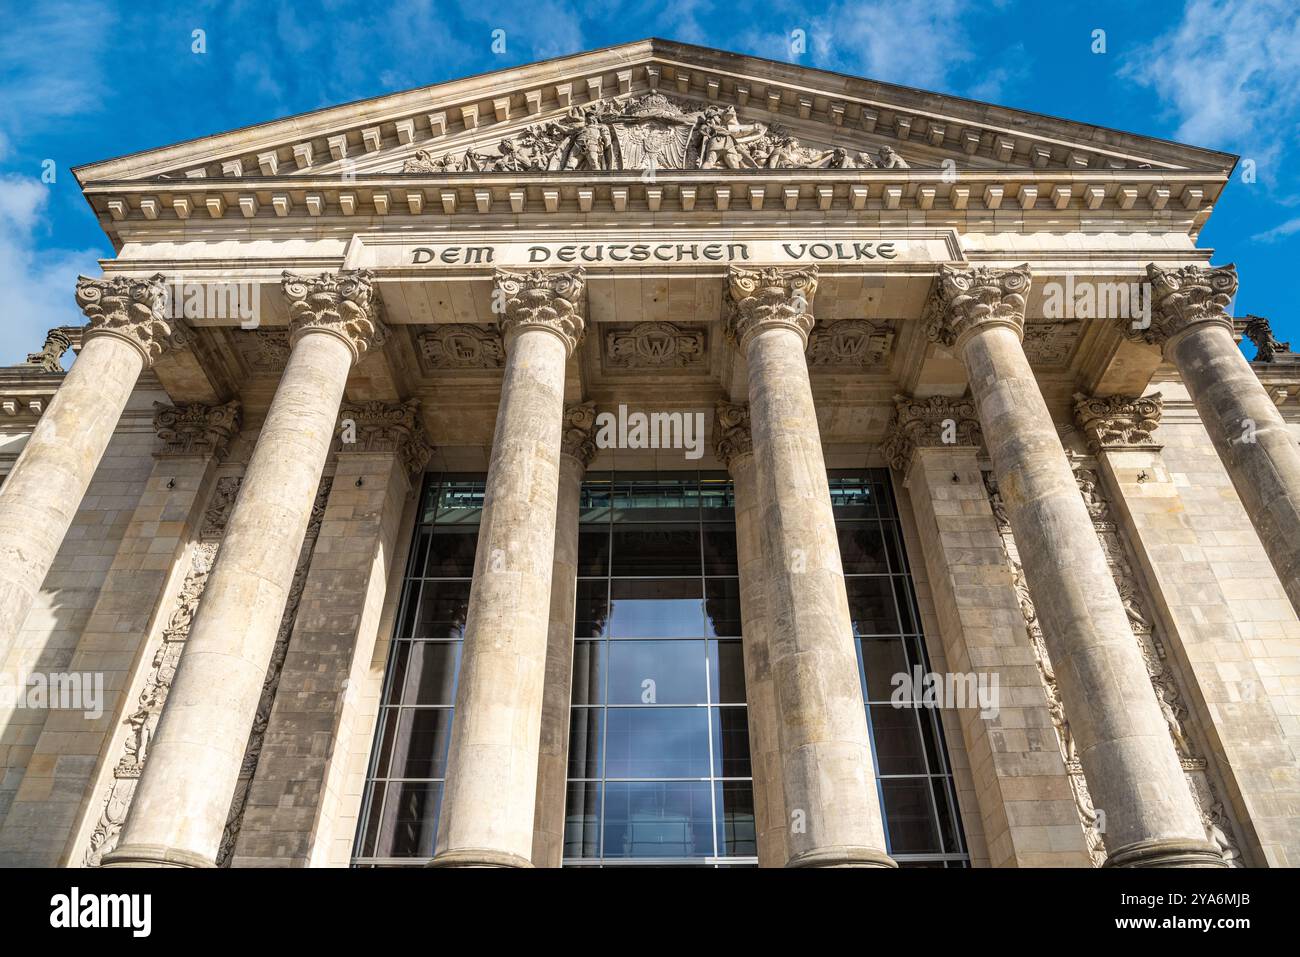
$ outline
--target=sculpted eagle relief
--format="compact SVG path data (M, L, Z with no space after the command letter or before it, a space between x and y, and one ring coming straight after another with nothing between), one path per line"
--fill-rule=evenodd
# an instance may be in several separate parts
M643 96L611 99L571 108L564 119L535 124L501 140L494 151L468 150L436 157L423 148L404 161L401 172L422 172L701 169L854 168L909 168L909 163L887 145L874 154L837 147L825 149L805 146L780 125L741 121L734 106L699 106L654 92Z

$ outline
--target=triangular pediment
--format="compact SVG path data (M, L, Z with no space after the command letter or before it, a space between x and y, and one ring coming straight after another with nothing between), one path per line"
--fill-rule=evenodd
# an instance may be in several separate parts
M1001 107L763 59L652 39L375 98L81 167L75 171L81 184L139 180L225 180L292 176L335 177L472 173L561 173L591 170L731 170L912 168L982 170L1230 170L1235 158L1226 154Z

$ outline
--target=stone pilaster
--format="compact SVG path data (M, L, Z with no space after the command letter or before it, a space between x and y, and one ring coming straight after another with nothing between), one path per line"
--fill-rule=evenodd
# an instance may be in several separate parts
M369 272L360 271L306 278L285 273L283 287L291 318L291 348L287 363L259 434L168 699L116 850L103 859L106 866L211 866L216 863L246 747L315 496L329 450L347 376L354 362L383 334Z
M128 693L145 648L163 626L168 594L178 574L177 563L202 520L202 507L213 480L213 471L239 427L240 403L232 402L222 406L189 405L175 407L155 402L154 426L159 438L152 472L136 506L66 671L73 674L103 674L102 715L90 718L81 710L50 709L9 816L0 830L0 857L15 865L46 867L81 863L73 857L76 828L88 808L97 815L99 808L93 806L96 765L128 713Z
M1152 264L1147 269L1151 292L1151 324L1143 329L1125 318L1119 325L1127 336L1160 346L1166 359L1177 367L1211 439L1294 607L1300 612L1300 445L1233 339L1232 320L1226 310L1238 287L1235 266L1162 268Z
M713 433L716 455L732 475L735 501L737 555L740 587L746 695L758 860L760 867L784 867L789 858L785 837L790 825L785 812L777 710L771 663L771 643L765 591L767 586L762 514L759 498L748 406L722 402L716 406Z
M549 624L564 413L565 363L584 333L585 277L581 268L570 271L496 272L494 295L507 356L490 461L465 632L463 654L433 866L531 866Z
M1008 269L943 266L926 313L929 338L952 348L966 367L990 459L1015 538L1094 805L1104 813L1108 862L1116 866L1223 866L1221 854L1206 841L1197 812L1129 626L1127 616L1050 415L1022 347L1025 300L1031 284L1028 266Z
M885 456L909 490L948 667L957 673L994 677L998 693L994 714L984 715L976 706L960 709L958 716L978 796L978 808L993 867L1091 866L1047 697L1035 661L1035 654L984 484L978 461L982 436L973 400L936 397L920 399L899 396L884 447Z
M568 733L570 724L581 485L585 471L596 451L594 440L596 414L593 402L570 406L565 412L559 474L556 526L541 724L532 860L534 867L558 867L562 866L567 788Z
M108 444L140 372L182 337L182 324L166 315L162 275L145 278L78 279L76 298L88 320L80 354L33 431L19 457L0 489L0 661L4 660L21 627Z
M787 829L788 866L894 866L886 851L869 735L825 465L805 357L806 339L813 325L812 303L817 285L817 268L750 270L732 266L728 278L728 332L748 362L750 418L766 592L766 621Z
M281 670L231 862L232 866L311 866L323 864L339 831L338 823L346 753L337 751L356 703L349 690L369 665L404 504L412 487L412 476L422 471L432 451L420 423L418 399L402 403L342 403L336 468L291 637Z
M1300 762L1271 697L1279 688L1273 649L1300 638L1300 624L1295 615L1281 616L1268 606L1284 605L1276 588L1251 575L1252 561L1267 568L1260 548L1223 539L1236 516L1223 514L1226 505L1220 498L1212 516L1183 495L1196 492L1179 488L1163 455L1157 428L1163 415L1159 393L1146 396L1076 397L1075 416L1088 441L1116 520L1125 531L1135 558L1156 596L1151 608L1161 627L1165 654L1176 662L1184 680L1182 698L1222 779L1227 801L1246 836L1246 863L1294 867L1300 860L1300 826L1292 809L1300 805ZM1208 833L1231 855L1231 828L1223 811L1202 802L1202 814ZM1189 740L1188 715L1166 705L1166 719L1176 740Z

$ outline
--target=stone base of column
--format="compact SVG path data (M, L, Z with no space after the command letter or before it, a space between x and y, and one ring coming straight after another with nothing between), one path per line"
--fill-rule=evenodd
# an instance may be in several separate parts
M190 852L159 845L134 844L117 847L102 858L101 866L107 868L216 868L215 861Z
M1211 843L1173 839L1145 841L1129 845L1109 854L1104 866L1111 868L1153 867L1158 868L1224 868L1228 866L1218 848Z
M791 857L786 864L786 868L897 868L897 863L886 854L877 849L860 846L832 846L823 847Z
M533 863L526 858L518 855L491 849L478 849L470 848L441 853L429 862L428 867L439 868L533 868Z

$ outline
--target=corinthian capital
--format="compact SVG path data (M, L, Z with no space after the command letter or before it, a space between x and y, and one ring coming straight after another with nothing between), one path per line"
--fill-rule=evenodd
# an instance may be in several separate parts
M594 437L596 430L596 413L594 403L588 402L568 407L564 412L561 452L578 460L584 468L589 465L596 452Z
M157 457L189 455L224 457L230 440L238 433L241 421L241 403L233 400L223 405L210 405L195 403L176 406L155 402L153 425L161 444L155 453Z
M494 275L493 309L498 313L500 329L507 343L518 333L530 328L541 328L556 334L563 340L570 355L582 339L585 331L585 271L581 267L571 270L532 270L522 273L497 270Z
M982 442L982 432L974 402L968 398L956 399L939 396L920 399L897 394L894 398L895 408L882 449L886 459L892 468L905 473L917 448L942 447L979 447Z
M764 267L755 269L733 266L729 268L726 310L727 314L727 334L743 351L752 335L764 328L779 326L793 329L799 333L805 344L815 321L811 310L818 282L818 271L816 265L799 268Z
M927 335L931 340L950 347L974 331L998 325L1011 327L1018 336L1023 336L1026 299L1031 285L1031 277L1028 263L1012 268L955 266L941 265L937 283L926 309Z
M410 474L422 471L433 451L423 428L419 413L420 402L417 398L400 403L386 403L381 401L343 402L340 408L340 424L337 450L341 453L396 453Z
M1148 263L1147 270L1151 301L1151 320L1148 326L1140 327L1130 319L1120 320L1122 329L1129 338L1163 346L1169 338L1197 324L1205 322L1219 323L1232 330L1232 320L1226 309L1239 287L1234 263L1219 267L1200 267L1192 265L1174 268L1164 268Z
M730 470L734 462L753 452L749 409L747 405L735 404L720 400L715 407L713 434L715 453L724 466Z
M301 276L286 271L282 272L282 288L289 303L291 342L308 331L324 331L336 335L346 343L357 361L370 347L382 345L387 332L379 316L378 303L373 290L373 273L368 270L344 270L336 273L322 273L315 277Z
M1091 397L1076 392L1074 411L1077 424L1085 434L1090 450L1095 454L1104 449L1147 447L1155 445L1153 435L1159 425L1162 414L1162 397L1160 393L1139 397L1118 395L1103 397Z
M118 276L95 279L78 276L75 299L90 323L83 334L83 342L100 335L112 336L124 340L140 351L146 369L169 348L184 345L186 333L184 324L180 319L167 316L165 278L161 273L147 278L139 278Z

